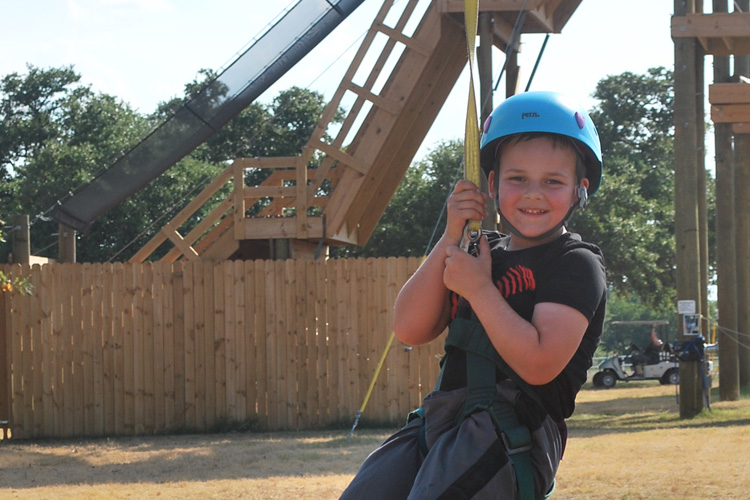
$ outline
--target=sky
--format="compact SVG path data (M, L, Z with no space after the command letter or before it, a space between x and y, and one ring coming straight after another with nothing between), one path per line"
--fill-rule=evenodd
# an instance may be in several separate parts
M94 90L116 96L144 114L152 112L159 102L182 96L184 85L198 78L199 69L221 70L237 57L283 10L293 4L292 0L80 0L0 0L0 18L4 21L0 34L0 77L13 72L25 74L27 63L40 68L56 68L71 65ZM530 90L555 90L571 95L589 108L596 103L591 96L598 81L607 76L626 72L643 73L649 68L659 66L673 68L674 48L670 34L673 0L583 0L561 33L551 35ZM309 55L258 99L269 103L279 91L295 85L318 91L328 98L333 95L359 44L358 40L370 25L383 0L364 0L363 4ZM440 141L463 137L469 75L464 71L417 155L417 160ZM524 35L521 57L521 88L525 87L543 41L544 35ZM505 55L496 49L493 63L497 75ZM502 101L504 87L501 83L494 103Z

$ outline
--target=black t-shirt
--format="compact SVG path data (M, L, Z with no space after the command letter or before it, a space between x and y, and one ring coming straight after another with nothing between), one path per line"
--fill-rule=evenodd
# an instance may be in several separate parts
M492 279L513 310L530 322L537 303L549 302L562 304L580 311L589 321L589 325L577 350L562 372L552 382L539 386L532 386L544 405L544 409L554 420L561 422L573 413L576 395L586 380L587 372L591 365L593 356L601 337L606 303L606 278L602 252L597 246L583 242L578 234L566 233L550 243L515 251L507 251L508 237L495 232L487 233L492 255ZM462 352L456 350L448 353L440 389L448 390L466 386L466 358ZM451 319L458 317L469 317L471 313L468 302L451 293Z

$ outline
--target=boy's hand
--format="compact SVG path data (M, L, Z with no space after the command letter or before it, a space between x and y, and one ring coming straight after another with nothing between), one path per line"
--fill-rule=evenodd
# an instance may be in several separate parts
M445 236L451 244L458 245L463 235L464 226L468 220L482 221L487 215L487 196L479 190L477 186L471 182L466 180L460 180L457 184L447 202L447 222L445 232Z
M471 302L473 297L487 286L494 286L491 277L491 261L490 248L486 236L481 236L479 242L479 255L475 257L463 251L457 246L451 246L446 249L445 269L443 275L443 281L446 287Z

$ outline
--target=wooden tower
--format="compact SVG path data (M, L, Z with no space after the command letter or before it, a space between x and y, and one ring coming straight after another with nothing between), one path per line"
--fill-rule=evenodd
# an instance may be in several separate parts
M386 0L374 20L342 81L302 153L295 157L238 158L130 260L141 263L164 243L173 246L162 260L199 259L310 258L333 245L363 245L367 242L418 149L467 62L462 0L433 0L423 12L417 12L418 0L410 0L393 16L394 0ZM525 4L525 20L521 33L559 33L581 2L576 0L481 0L480 15L491 16L491 41L504 52L509 46L521 9ZM179 230L200 207L230 182L233 192L192 230L183 235ZM272 172L260 185L248 186L244 181L246 169L267 169ZM349 109L342 125L333 132L330 122L340 107ZM366 67L366 54L375 46L382 48L374 63ZM386 17L399 19L393 26L385 25ZM312 157L321 159L317 168L310 168ZM413 33L405 32L417 19L419 23ZM519 50L517 40L511 50ZM511 66L508 75L516 74Z

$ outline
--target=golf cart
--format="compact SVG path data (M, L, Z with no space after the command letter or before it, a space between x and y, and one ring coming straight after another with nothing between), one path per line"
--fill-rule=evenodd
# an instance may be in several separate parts
M647 380L658 380L663 385L679 383L678 362L670 344L665 339L660 349L656 348L649 342L647 346L641 349L633 343L626 354L615 355L604 360L598 365L598 371L593 378L593 386L598 387L611 388L615 386L618 380L622 381ZM664 331L668 325L668 321L613 321L611 326L626 325L661 326ZM636 374L634 362L642 363L642 374Z

